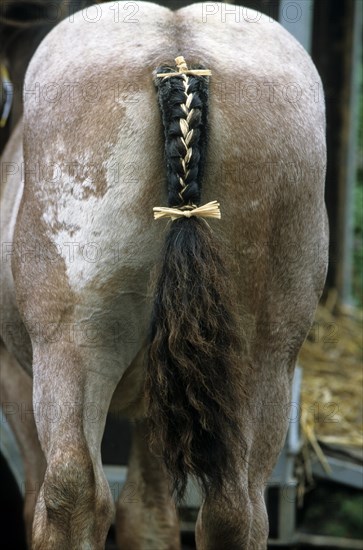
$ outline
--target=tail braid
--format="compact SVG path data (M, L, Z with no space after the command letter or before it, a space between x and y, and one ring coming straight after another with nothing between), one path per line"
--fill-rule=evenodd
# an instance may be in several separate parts
M206 131L208 91L208 82L206 78L182 74L171 78L162 78L157 80L158 94L165 132L165 151L167 168L168 190L168 203L170 207L195 206L200 205L201 183L206 147Z
M192 121L196 108L191 108L191 104L193 99L193 93L189 93L189 77L184 74L182 75L185 98L185 102L180 105L187 118L180 118L179 121L182 137L180 138L185 148L185 156L181 158L181 163L184 174L183 177L179 178L181 189L178 195L183 203L183 194L188 188L187 178L188 178L190 171L191 159L193 151L192 142L196 129L192 127Z

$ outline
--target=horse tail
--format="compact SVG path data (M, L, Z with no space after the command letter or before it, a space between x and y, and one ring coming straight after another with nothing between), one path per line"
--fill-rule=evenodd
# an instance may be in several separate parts
M238 411L241 403L239 354L240 344L235 299L232 294L229 273L211 229L204 219L183 216L171 222L164 247L156 288L151 323L151 338L146 377L146 390L151 438L151 448L161 453L174 490L179 498L183 498L189 474L195 477L206 495L213 489L223 494L223 488L236 480L238 448L241 455ZM165 149L169 207L182 209L194 208L200 204L202 173L207 143L208 77L182 73L180 75L155 79L165 134ZM162 66L157 72L164 73L171 70Z

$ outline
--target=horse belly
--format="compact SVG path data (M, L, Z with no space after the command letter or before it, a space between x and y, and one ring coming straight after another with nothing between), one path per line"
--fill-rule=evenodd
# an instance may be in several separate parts
M23 167L22 144L22 124L20 121L2 156L1 203L1 209L0 228L2 244L1 259L1 278L0 282L1 296L1 321L0 334L9 351L12 352L21 365L29 372L31 365L31 343L20 315L16 299L14 283L11 264L14 253L14 231L18 212L23 190L23 180L22 175Z

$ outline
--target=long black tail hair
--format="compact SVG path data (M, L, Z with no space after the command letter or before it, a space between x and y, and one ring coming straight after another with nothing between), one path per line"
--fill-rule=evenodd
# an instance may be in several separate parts
M206 220L191 216L179 218L171 222L164 248L155 293L151 324L151 336L146 379L146 390L152 449L161 454L178 498L182 498L186 488L188 474L193 475L199 482L206 495L213 491L225 494L224 489L236 480L238 456L241 452L239 409L242 396L239 359L240 341L235 299L227 266L221 255L220 248ZM165 134L165 149L169 207L194 208L200 204L202 174L207 144L208 77L182 73L176 76L156 78L156 84ZM158 74L170 71L169 67L159 67Z

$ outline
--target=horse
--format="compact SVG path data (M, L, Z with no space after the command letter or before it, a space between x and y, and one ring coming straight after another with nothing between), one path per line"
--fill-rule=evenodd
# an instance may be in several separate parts
M121 494L116 506L116 536L120 549L180 549L176 502L183 498L189 476L200 484L203 500L196 523L197 550L260 550L267 545L268 523L263 493L288 429L291 385L297 354L310 328L326 277L328 228L324 200L326 150L324 99L318 74L308 54L286 30L263 14L234 5L233 18L222 3L193 4L175 11L146 2L103 3L65 18L44 38L30 62L25 79L23 121L14 131L2 157L2 340L4 401L23 404L27 414L11 418L24 458L27 483L39 483L39 492L26 502L29 540L32 548L102 548L115 513L113 500L103 472L100 448L107 413L122 414L133 420L134 434L127 479L134 489L131 503Z

